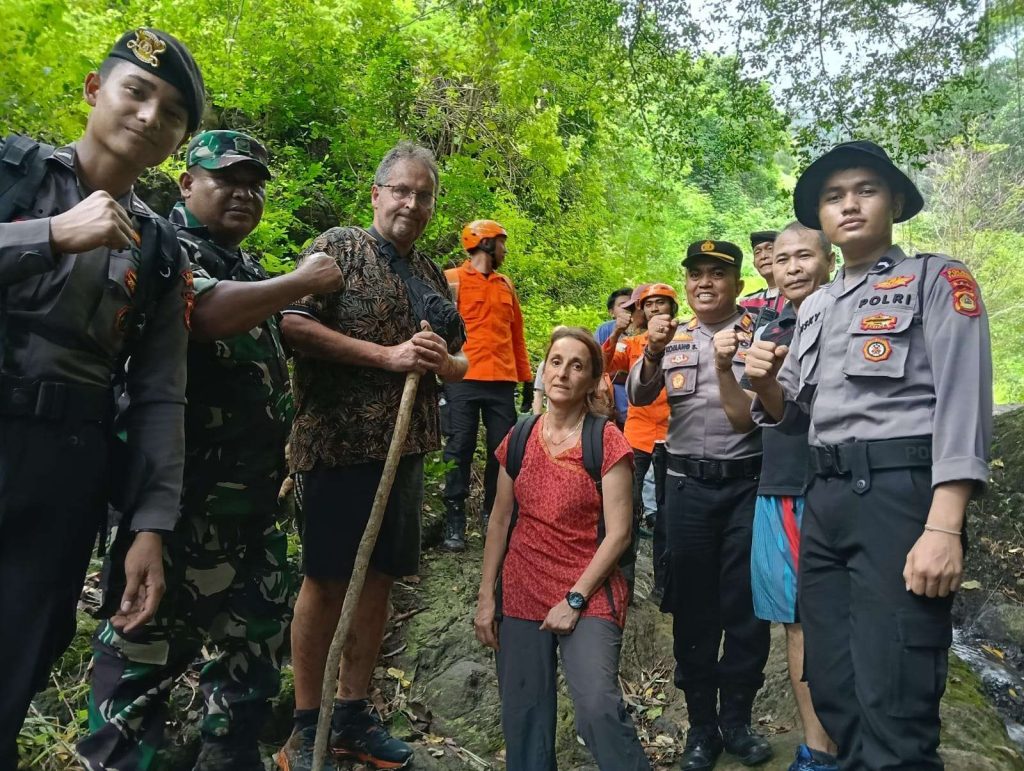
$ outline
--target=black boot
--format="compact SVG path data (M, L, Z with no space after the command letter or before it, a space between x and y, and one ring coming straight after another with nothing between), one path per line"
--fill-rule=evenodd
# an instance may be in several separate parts
M442 550L454 552L463 552L466 546L465 541L466 517L464 505L446 501L446 509L444 525L444 540L441 546Z
M726 752L737 757L743 765L752 766L765 762L772 757L773 751L767 739L756 733L749 724L736 727L722 728L722 734Z
M684 771L709 771L714 768L715 763L723 748L722 736L717 725L695 725L691 724L683 753L680 760L680 768Z
M755 765L770 759L773 752L767 740L758 734L751 728L753 703L757 690L748 688L741 689L733 687L721 689L720 723L726 752L735 756L745 765Z

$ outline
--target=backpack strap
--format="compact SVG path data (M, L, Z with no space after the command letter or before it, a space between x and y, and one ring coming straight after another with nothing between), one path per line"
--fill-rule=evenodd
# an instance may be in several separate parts
M512 428L507 448L505 469L514 482L521 469L527 442L540 416L531 414L522 416Z
M603 500L602 471L604 457L603 436L608 417L588 412L584 418L581 438L583 466L595 483L599 497ZM598 519L598 544L602 542L605 536L605 525L603 513Z
M181 249L174 226L161 218L140 218L142 242L138 282L125 328L127 337L126 354L130 355L130 349L142 338L147 324L154 315L159 301L175 282Z
M16 212L27 210L31 206L46 173L46 160L56 151L54 146L38 142L28 137L18 134L10 134L4 139L0 154L0 222L8 222Z

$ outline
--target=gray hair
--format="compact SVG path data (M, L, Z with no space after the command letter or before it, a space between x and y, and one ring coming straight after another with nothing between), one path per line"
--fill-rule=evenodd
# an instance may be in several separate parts
M435 194L439 188L439 175L435 157L432 151L424 147L409 141L401 141L386 153L376 169L374 180L374 185L383 185L387 183L394 165L401 161L412 161L420 164L429 171L434 181Z
M832 254L833 244L823 231L810 228L795 220L785 226L779 235L788 232L804 231L813 233L817 236L818 244L823 255L827 258Z

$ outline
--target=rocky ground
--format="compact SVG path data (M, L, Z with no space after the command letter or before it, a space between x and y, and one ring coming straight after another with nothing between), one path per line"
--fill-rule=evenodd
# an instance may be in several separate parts
M491 653L476 642L471 625L480 570L481 546L479 533L472 533L468 552L461 555L444 554L433 549L441 537L436 484L431 490L425 520L425 552L421 574L401 582L394 593L395 615L374 681L374 699L396 733L416 743L416 770L503 768L496 679ZM1024 627L1021 604L1024 583L1024 409L998 417L994 455L994 481L987 497L973 506L970 516L972 539L964 589L957 602L956 616L970 650L1004 664L1020 666ZM685 707L671 680L671 633L669 621L645 598L651 584L649 542L643 542L638 571L638 601L630 613L623 650L621 685L655 768L671 768L679 755L687 724ZM998 702L1005 715L1014 716L1024 694L1010 686L984 681L954 656L943 706L942 754L950 771L1024 771L1024 752L1013 743L991 702ZM70 749L83 721L89 631L94 623L83 614L78 638L56 672L53 687L39 696L24 733L26 768L41 771L77 768ZM775 628L766 684L755 706L755 717L775 748L776 758L760 768L776 771L787 769L801 736L785 668L783 631ZM201 704L194 687L196 671L184 676L176 693L168 744L159 761L163 771L189 771L198 745L194 728ZM562 690L557 741L560 769L595 769L572 729L572 705ZM265 738L268 755L287 736L292 705L290 672L286 672L284 687ZM717 769L735 771L743 767L724 758Z

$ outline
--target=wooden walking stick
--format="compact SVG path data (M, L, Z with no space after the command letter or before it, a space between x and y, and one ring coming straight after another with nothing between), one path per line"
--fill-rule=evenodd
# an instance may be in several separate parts
M341 615L329 651L324 674L321 705L315 740L311 771L322 771L328 745L335 695L338 687L340 662L345 642L348 636L364 584L370 557L374 548L410 424L412 409L421 375L412 371L406 377L395 427L389 447L383 471L372 506L369 519L359 545L352 573L345 596Z

